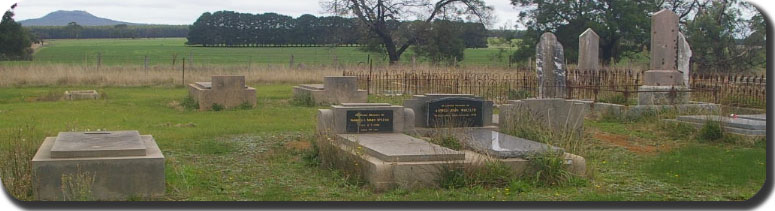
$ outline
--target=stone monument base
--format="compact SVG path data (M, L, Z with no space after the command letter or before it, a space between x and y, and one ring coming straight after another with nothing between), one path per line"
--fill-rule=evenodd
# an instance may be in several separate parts
M684 81L683 80L683 74L675 70L649 70L643 73L643 84L650 86L683 86Z
M685 104L689 103L689 99L690 95L688 88L681 86L649 86L645 85L638 88L638 93L639 91L638 102L639 105L664 105Z
M71 142L59 140L63 137L60 132L60 137L47 137L44 141L32 160L32 165L34 176L34 194L37 200L51 201L72 200L96 200L100 201L113 200L142 199L163 196L165 191L164 157L152 136L148 135L135 136L134 141L125 142L123 139L117 142L89 139L79 139ZM66 184L61 183L65 181L75 188L83 188L90 187L86 192L76 196L65 196ZM109 150L92 150L99 148L112 148ZM82 181L91 179L92 182L79 181L79 177ZM95 145L89 148L88 144Z
M366 103L368 100L368 96L367 91L358 89L357 77L353 76L328 76L324 78L324 84L302 84L293 87L293 94L296 99L308 101L317 105L351 103Z
M99 98L99 93L95 90L77 90L75 91L65 91L64 95L64 99L67 100L83 100L88 99L90 100Z

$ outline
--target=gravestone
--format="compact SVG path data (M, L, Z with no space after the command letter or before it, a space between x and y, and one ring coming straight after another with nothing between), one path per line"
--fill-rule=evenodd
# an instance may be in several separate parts
M404 106L413 110L416 114L415 123L415 127L422 128L461 127L488 127L493 126L493 102L485 100L483 98L468 94L427 94L425 95L415 95L410 99L404 101Z
M358 89L358 82L356 76L326 76L324 79L324 84L302 84L294 87L293 91L294 93L294 97L298 99L307 99L318 105L327 104L354 103L367 103L367 91Z
M590 28L589 28L579 36L579 44L578 67L579 70L586 70L597 71L599 68L599 36Z
M319 141L322 164L339 168L345 172L357 174L367 181L375 189L379 191L397 187L410 189L420 187L432 187L437 186L442 169L459 165L466 159L464 153L445 148L405 134L414 130L414 113L412 109L383 103L344 103L340 105L335 105L328 109L319 109L317 117L317 130L321 137Z
M125 200L138 197L145 198L163 196L165 191L164 157L152 136L148 135L141 135L136 131L103 131L99 132L60 132L57 137L47 137L31 161L34 175L34 194L37 200L63 200L73 197L85 197L91 200ZM66 195L68 183L91 188L87 190L88 196L76 196ZM91 184L79 184L65 178L91 178Z
M72 91L65 91L64 95L64 99L72 101L73 100L95 99L99 99L99 93L95 90L76 90Z
M678 56L677 65L678 71L683 74L683 84L686 88L690 88L689 80L690 78L690 72L692 52L690 47L688 43L685 38L684 34L679 32L678 37Z
M539 42L536 47L536 68L539 80L539 96L542 98L565 98L565 83L566 77L563 47L557 40L556 36L550 32L546 32L541 37Z
M713 115L689 115L687 116L680 116L673 120L669 120L667 121L681 122L687 124L693 125L699 128L703 127L706 122L711 121L715 121L720 122L725 131L727 132L751 136L766 136L766 117L764 118L760 115L743 115L736 117L729 117Z
M643 80L643 86L639 87L639 105L684 104L688 102L688 90L685 85L684 74L678 71L679 57L679 37L678 16L670 10L664 9L653 15L652 19L651 30L650 69L644 73Z
M256 92L255 88L245 86L245 76L211 76L211 82L196 82L192 84L189 84L189 95L198 103L200 112L201 111L209 110L215 103L226 108L235 108L247 103L253 108L256 104Z

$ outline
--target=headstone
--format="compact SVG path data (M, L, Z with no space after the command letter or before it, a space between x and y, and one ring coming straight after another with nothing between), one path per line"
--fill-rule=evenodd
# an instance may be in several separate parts
M690 88L689 82L690 76L690 72L692 52L690 47L683 33L678 33L678 56L677 63L678 71L683 74L683 86Z
M342 103L344 104L331 106L331 109L318 109L318 133L323 134L347 134L370 133L396 133L411 132L414 128L414 112L410 109L385 103Z
M565 80L566 78L564 54L562 45L557 40L556 36L550 32L546 32L541 37L539 42L536 47L536 64L539 81L539 96L543 98L565 98Z
M295 98L308 98L308 100L312 101L319 105L326 104L355 103L367 103L367 91L358 89L358 78L355 76L326 76L324 79L324 84L302 84L294 87L293 91Z
M346 133L389 133L393 132L393 123L394 119L392 110L378 110L350 110L346 112Z
M425 95L416 95L409 99L404 101L404 106L413 110L416 115L415 122L415 126L419 128L456 127L484 127L493 126L493 102L485 100L483 98L468 94L427 94Z
M189 94L199 105L199 110L209 110L215 103L226 108L235 108L246 103L251 106L256 106L256 88L248 87L246 85L244 76L211 76L211 82L196 82L189 85Z
M679 36L678 17L672 10L663 9L652 16L651 32L650 69L643 74L643 84L639 89L639 105L688 104L688 88L684 85L688 83L684 78L684 74L688 74L688 70L684 73L679 71L679 63L688 67L688 61L686 65L681 60L686 61L687 51L681 51L679 48ZM685 54L679 58L679 53ZM686 44L683 41L681 45Z
M39 200L64 200L74 197L85 198L91 200L122 200L162 196L165 192L165 178L164 157L152 136L148 135L141 135L136 131L101 131L99 132L60 132L57 137L47 137L44 141L32 160L35 197ZM91 177L91 184L75 184L84 187L91 187L81 196L68 195L69 191L66 178L74 177Z
M578 67L579 70L588 70L597 71L599 68L599 36L590 28L589 28L579 36L579 44Z

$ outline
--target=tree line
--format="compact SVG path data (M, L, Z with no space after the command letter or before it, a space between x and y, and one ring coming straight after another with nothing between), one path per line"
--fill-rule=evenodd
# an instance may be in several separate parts
M202 14L190 27L187 45L236 47L255 46L315 46L338 45L367 45L375 35L364 29L363 24L356 18L348 18L337 16L318 17L306 14L296 18L275 13L253 14L228 11L220 11L212 13L208 12ZM421 29L411 31L429 36L434 33L438 36L452 39L449 44L460 45L464 48L478 48L487 47L486 43L487 31L483 24L458 21L447 21L439 20L427 25L414 21L387 21L385 26L396 29L405 28ZM432 54L434 50L426 47L428 54ZM429 43L435 40L424 40Z
M111 26L81 26L76 22L72 22L65 26L34 26L24 27L41 39L78 39L101 38L154 38L177 37L186 37L189 29L188 25L135 25L119 24Z

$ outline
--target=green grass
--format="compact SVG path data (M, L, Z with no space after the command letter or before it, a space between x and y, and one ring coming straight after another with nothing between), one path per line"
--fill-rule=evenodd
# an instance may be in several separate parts
M44 136L55 136L59 131L104 129L111 130L138 130L142 134L152 134L165 156L166 196L154 200L177 200L186 201L219 200L232 201L237 200L260 201L264 200L411 201L441 200L446 201L552 201L575 200L595 201L622 200L744 200L758 192L763 183L765 164L764 140L759 140L756 145L746 146L728 142L706 143L697 141L692 134L671 137L656 121L642 121L630 123L618 123L590 121L585 122L588 133L599 132L619 135L636 144L667 144L673 146L668 149L645 154L631 151L623 147L600 140L591 134L585 134L589 139L585 156L590 173L588 179L574 180L563 186L547 186L533 185L530 181L506 180L499 184L460 186L448 189L393 190L379 193L351 182L339 171L314 166L316 157L309 154L314 134L316 109L324 107L299 106L291 104L292 90L290 84L250 84L257 89L257 106L252 109L231 109L201 112L170 106L172 101L183 101L188 91L181 87L106 87L97 89L106 95L106 99L79 101L46 101L48 95L72 89L92 89L96 87L33 87L0 89L0 142L11 136L6 131L22 128L26 125L35 125L35 133L23 137L34 137L33 147L38 147ZM13 145L0 144L0 153L10 152Z
M0 62L0 64L27 64L32 63L41 64L69 64L95 66L100 55L102 65L144 65L146 55L149 59L149 65L172 65L174 55L177 55L176 65L180 65L183 58L193 56L194 65L212 64L241 65L245 66L260 64L289 65L292 55L295 64L314 65L331 65L335 59L341 64L353 64L366 63L369 56L377 64L384 64L388 61L386 56L376 53L368 53L361 51L356 47L267 47L261 48L239 47L232 48L220 47L188 47L184 45L186 38L157 38L153 39L81 39L47 40L48 45L40 49L35 53L33 62ZM465 58L461 65L479 65L508 66L507 60L510 51L503 52L495 48L481 48L477 49L466 49ZM409 49L401 58L403 63L410 63L413 52ZM497 57L505 55L506 61ZM424 58L417 58L418 62L422 62ZM187 62L191 62L191 58L187 58Z

